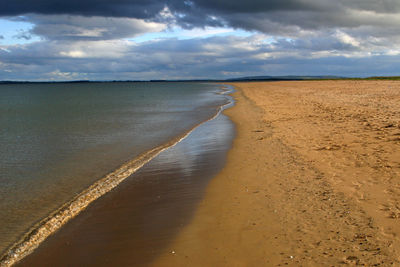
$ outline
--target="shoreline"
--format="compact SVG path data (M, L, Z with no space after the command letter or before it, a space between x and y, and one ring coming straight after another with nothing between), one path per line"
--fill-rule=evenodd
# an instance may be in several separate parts
M389 194L393 197L384 206L373 195L374 187L382 188L384 184L378 181L370 185L361 181L375 175L387 175L386 171L367 166L360 168L362 163L355 153L341 148L335 138L343 134L356 150L359 144L366 147L372 146L366 140L367 131L360 127L360 136L356 129L339 127L337 123L348 121L347 127L355 125L352 119L357 118L354 112L361 112L378 123L370 111L362 112L363 105L400 97L396 90L385 89L392 87L400 90L400 84L387 84L379 82L338 81L232 83L238 89L234 96L237 101L235 107L224 112L237 125L237 135L228 156L227 163L221 172L211 181L191 223L174 240L168 250L155 261L151 266L321 266L346 264L392 266L400 263L399 251L398 226L394 217L390 218L390 212L395 214L395 192L399 186L396 180L384 190L376 190L376 195ZM390 127L381 129L394 129L397 124L386 121ZM362 139L354 140L347 135L355 134ZM327 145L316 146L310 142L323 142ZM338 104L339 113L328 100ZM320 133L324 139L320 139L314 133ZM347 169L338 164L344 161ZM324 124L331 116L337 116Z
M226 151L230 148L234 134L234 124L225 116L221 114L214 119L202 124L197 128L186 138L173 147L164 151L114 189L93 203L75 218L50 237L33 253L19 262L16 266L75 266L79 265L92 266L106 266L115 265L119 266L146 265L159 255L175 236L190 220L199 202L202 198L207 184L224 165L226 157Z
M129 177L164 151L175 146L185 139L195 130L200 126L218 117L222 111L234 105L234 100L229 97L228 103L224 104L216 109L216 113L211 117L197 124L186 132L169 141L168 142L143 153L133 159L126 162L116 169L97 181L79 194L33 226L15 243L8 248L0 257L0 267L12 266L36 250L40 244L44 242L47 238L60 229L68 222L77 216L89 206L93 202L115 188L127 178ZM229 94L232 90L222 85L218 87L222 90L219 94L224 95Z

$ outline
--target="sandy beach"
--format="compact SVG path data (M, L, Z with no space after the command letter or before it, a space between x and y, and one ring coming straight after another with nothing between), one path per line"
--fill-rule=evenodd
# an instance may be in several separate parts
M290 82L271 82L237 83L233 85L239 90L234 95L237 100L236 106L224 112L236 123L237 137L229 153L227 165L211 182L190 224L181 231L165 252L153 262L153 266L335 266L343 264L373 266L398 266L400 262L400 174L400 83L395 81L294 81Z

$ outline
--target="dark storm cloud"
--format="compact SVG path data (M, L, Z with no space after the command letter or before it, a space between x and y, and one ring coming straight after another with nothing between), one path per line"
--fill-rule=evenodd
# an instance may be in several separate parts
M67 14L74 15L95 16L118 17L147 18L153 17L163 9L165 5L162 1L154 0L102 0L38 0L19 0L17 1L2 1L2 5L0 9L0 15L5 16L13 16L31 13L51 15Z
M36 35L42 36L50 40L106 40L133 37L139 34L156 31L160 31L165 27L158 23L150 22L146 22L142 20L127 18L99 17L71 16L69 15L30 15L22 19L27 20L34 24L34 25L30 32Z
M122 0L71 0L67 1L63 0L20 0L18 1L10 1L0 8L0 16L14 16L32 13L50 15L70 15L135 18L156 21L164 21L170 19L162 15L162 11L167 9L174 17L174 21L185 28L209 26L220 26L224 25L249 30L255 30L268 33L279 30L294 26L304 29L312 29L328 27L357 27L363 25L393 24L393 18L385 21L376 18L381 14L393 14L400 11L400 1L394 0L340 0L336 1L326 0L268 0L251 0L247 1L237 0ZM289 29L293 32L297 29Z

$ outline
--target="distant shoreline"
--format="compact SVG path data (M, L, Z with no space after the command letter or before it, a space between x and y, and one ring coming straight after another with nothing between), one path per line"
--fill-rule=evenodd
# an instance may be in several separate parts
M352 77L330 76L255 76L253 77L230 78L228 79L199 79L177 80L113 80L107 81L85 80L61 81L7 81L9 80L0 81L0 85L3 84L10 84L49 83L114 83L142 83L153 82L155 83L160 82L164 83L175 82L252 82L279 81L306 81L341 80L400 80L400 76L382 76L360 77Z

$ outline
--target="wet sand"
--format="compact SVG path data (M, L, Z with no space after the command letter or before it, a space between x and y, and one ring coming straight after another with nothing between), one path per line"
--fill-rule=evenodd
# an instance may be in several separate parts
M235 108L225 111L237 125L237 135L224 168L211 182L190 224L182 230L169 247L168 252L161 254L152 266L327 266L353 265L376 266L400 266L400 151L400 83L393 81L303 81L293 82L238 83L234 84L240 91L234 95L237 101Z
M204 123L198 127L185 139L176 145L162 152L150 162L124 181L116 188L95 201L88 207L40 245L38 249L18 263L17 266L146 266L167 249L169 243L176 235L191 219L209 181L225 165L226 153L231 145L234 133L234 127L232 123L226 116L221 115L214 119Z

